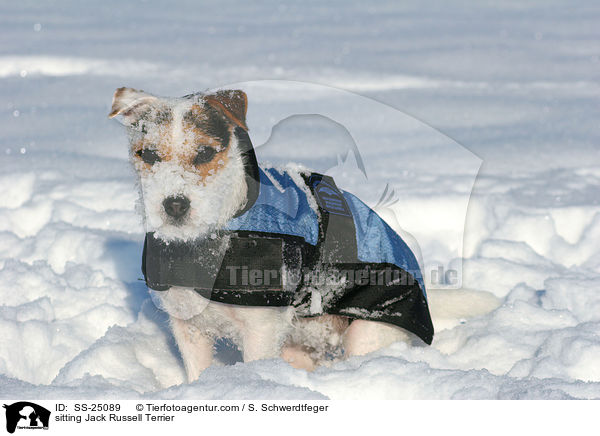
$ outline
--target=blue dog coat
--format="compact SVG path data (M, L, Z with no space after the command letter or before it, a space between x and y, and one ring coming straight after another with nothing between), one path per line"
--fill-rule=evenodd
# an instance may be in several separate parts
M428 307L424 283L417 261L406 243L371 209L352 194L338 189L331 178L320 174L260 167L256 164L253 191L245 208L222 230L208 238L187 242L164 242L148 232L145 242L142 267L147 284L153 290L167 290L171 286L191 287L207 298L224 303L252 306L295 306L297 315L309 317L323 313L388 323L410 330L430 345L433 338L433 328Z

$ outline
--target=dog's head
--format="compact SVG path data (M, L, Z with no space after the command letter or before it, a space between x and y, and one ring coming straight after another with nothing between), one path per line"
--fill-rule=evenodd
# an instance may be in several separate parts
M122 116L123 124L128 127L130 140L130 156L139 178L141 204L147 230L166 240L179 239L186 240L202 236L224 225L246 205L248 194L248 169L250 157L254 157L248 136L246 123L247 97L243 91L220 91L210 94L195 94L177 98L163 98L129 88L118 88L114 95L110 117Z

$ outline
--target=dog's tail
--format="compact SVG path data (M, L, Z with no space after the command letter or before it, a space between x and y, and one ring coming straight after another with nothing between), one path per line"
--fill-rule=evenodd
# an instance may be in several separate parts
M493 294L486 291L468 289L446 290L427 290L428 303L435 330L438 331L454 327L468 319L486 314L498 308L501 304L501 300Z

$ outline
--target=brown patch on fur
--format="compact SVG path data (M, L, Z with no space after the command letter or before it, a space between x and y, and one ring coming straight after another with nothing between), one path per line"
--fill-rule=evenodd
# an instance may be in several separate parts
M136 165L139 163L138 169L149 169L153 166L144 161L137 153L144 149L155 150L163 163L172 159L172 151L171 147L160 146L160 144L155 144L152 142L141 139L132 144L132 152L135 163L136 161Z
M191 170L197 173L205 180L209 177L215 174L228 163L228 144L232 134L232 130L231 126L227 127L225 138L212 135L208 132L216 130L211 128L211 116L215 116L198 104L194 104L191 108L188 116L184 116L184 121L183 132L194 139L190 144L188 139L185 140L184 145L187 151L180 156L181 162ZM214 148L216 152L214 157L208 162L197 165L193 163L200 147L207 146ZM226 144L222 143L226 140Z
M179 155L181 163L187 170L195 172L201 176L203 182L212 175L215 175L220 170L228 164L228 157L227 148L217 151L212 160L203 164L196 165L193 163L198 151L197 138L194 142L195 144L189 144L185 143L187 151ZM220 146L216 146L212 145L207 142L200 142L200 144L212 147L216 150L218 150Z
M163 120L163 124L147 120L151 112L147 111L138 118L134 123L137 128L137 132L132 136L131 145L133 158L141 164L140 169L149 169L153 166L145 162L137 153L144 149L156 151L162 162L169 161L174 158L174 150L171 142L172 126L172 115L170 120Z
M195 103L188 112L183 117L184 125L193 127L196 131L199 141L204 140L205 143L201 143L198 145L205 145L216 146L220 144L221 148L227 148L231 138L231 123L221 114L215 109L209 105L201 106Z
M248 104L247 96L242 90L222 90L205 97L206 102L216 109L221 111L223 114L237 125L247 131L248 129L246 124L247 102Z
M222 152L218 153L212 161L202 165L196 166L196 172L198 172L204 181L209 177L215 174L226 165L228 161L228 157L226 153Z

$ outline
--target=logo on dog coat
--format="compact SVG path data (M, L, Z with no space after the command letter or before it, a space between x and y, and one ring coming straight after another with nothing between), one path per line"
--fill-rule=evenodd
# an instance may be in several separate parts
M327 211L327 212L348 217L352 216L344 199L337 187L333 186L326 180L319 180L315 181L311 180L313 191L320 207Z

